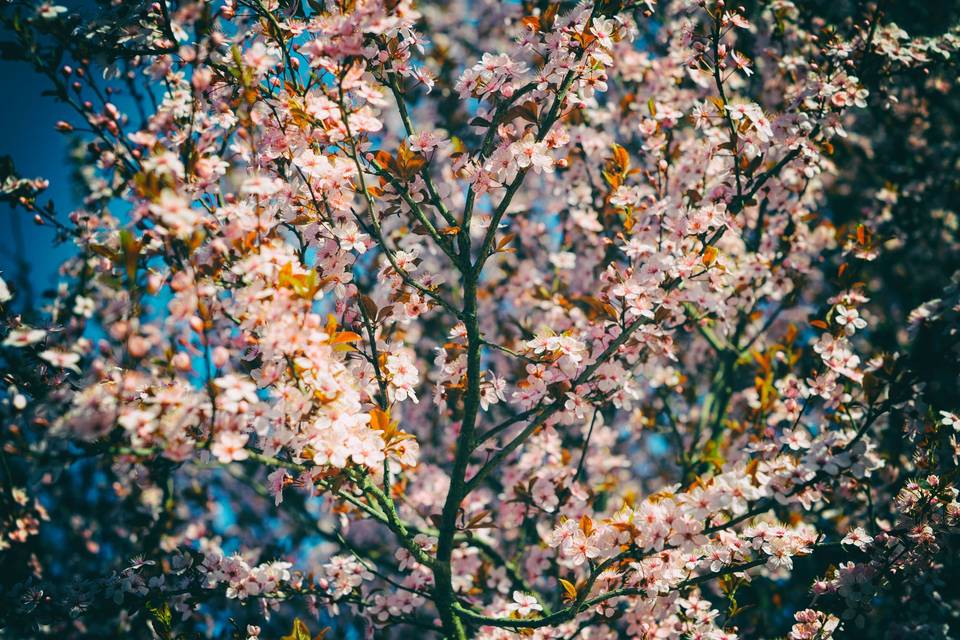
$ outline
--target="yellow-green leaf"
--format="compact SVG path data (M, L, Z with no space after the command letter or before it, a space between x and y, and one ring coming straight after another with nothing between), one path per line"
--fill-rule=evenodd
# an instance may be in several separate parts
M311 640L309 629L307 627L298 617L294 621L292 630L290 634L281 638L281 640Z
M565 600L571 601L575 601L578 595L577 590L574 584L567 580L560 578L559 581L565 593Z

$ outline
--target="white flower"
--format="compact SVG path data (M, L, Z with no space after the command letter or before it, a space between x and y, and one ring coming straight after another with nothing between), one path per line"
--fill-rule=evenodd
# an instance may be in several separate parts
M843 327L845 332L848 336L852 336L857 330L865 328L868 324L859 316L859 312L856 309L848 308L843 305L837 305L834 318L837 324Z
M952 427L955 431L960 431L960 417L953 413L945 411L940 411L941 417L942 415L941 424Z
M77 365L80 360L80 355L76 353L55 349L48 349L39 354L39 356L56 367L70 369L80 374L80 370Z
M40 5L37 9L37 12L40 17L46 19L53 19L63 13L68 12L66 7L45 2Z
M91 318L96 308L94 300L86 296L78 295L75 300L74 311L75 314L86 318Z
M542 611L542 607L537 601L535 597L515 590L513 594L514 603L511 603L508 607L508 611L515 612L521 617L526 617L537 611Z
M12 295L6 282L0 276L0 303L5 303L12 299Z
M46 335L45 331L24 326L11 331L4 340L2 344L5 346L24 347L42 340Z

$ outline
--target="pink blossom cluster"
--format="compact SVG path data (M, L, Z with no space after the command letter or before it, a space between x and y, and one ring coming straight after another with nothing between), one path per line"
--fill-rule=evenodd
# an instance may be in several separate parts
M10 22L27 52L34 37L53 38L72 58L47 74L83 122L57 128L92 136L83 157L84 204L65 223L36 201L43 183L8 179L0 191L76 246L49 304L33 313L9 312L21 293L0 279L5 378L3 453L15 461L4 495L0 553L25 550L15 609L58 621L49 628L81 630L87 619L149 620L158 637L216 632L230 612L236 636L255 640L293 624L292 638L303 638L320 617L349 637L540 638L830 638L848 629L877 629L878 602L935 601L922 576L946 573L959 523L957 407L917 363L918 350L957 331L959 279L937 299L903 309L878 283L898 272L883 257L898 248L896 205L922 197L886 185L858 210L847 202L861 197L846 165L872 159L878 114L898 115L895 83L936 71L923 91L948 91L943 75L960 48L957 32L919 39L888 21L880 5L839 25L791 0L740 7L719 1L529 3L355 0L298 2L156 2L69 39L61 8L47 3ZM53 526L83 544L71 568L105 559L101 579L49 595L34 543ZM119 109L116 86L139 100L138 118ZM929 630L941 614L911 613L911 623ZM77 499L71 476L91 490ZM105 46L92 56L78 42Z

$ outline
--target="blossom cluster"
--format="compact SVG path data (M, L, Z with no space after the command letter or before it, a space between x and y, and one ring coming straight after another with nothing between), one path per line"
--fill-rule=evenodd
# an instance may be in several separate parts
M882 186L859 188L905 153L890 140L918 147L922 127L901 131L885 118L921 120L934 110L927 95L952 92L959 31L913 37L871 2L857 20L790 0L734 6L720 0L532 2L375 0L162 2L115 3L89 22L50 3L4 7L0 19L72 114L56 128L86 140L76 151L84 202L66 217L37 200L47 182L5 176L0 195L75 248L47 302L32 309L23 279L0 280L4 492L0 550L12 563L0 626L21 633L217 636L306 638L321 620L345 637L545 638L828 638L845 633L951 636L959 594L948 586L959 524L957 362L927 368L918 353L959 354L960 281L894 293L889 282L907 276L890 260L917 231L894 212L932 192L931 178L900 164ZM957 247L955 204L947 200L916 227L934 229L934 270Z

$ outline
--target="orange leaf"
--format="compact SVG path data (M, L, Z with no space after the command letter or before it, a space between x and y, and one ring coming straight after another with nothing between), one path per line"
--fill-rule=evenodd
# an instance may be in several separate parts
M513 240L516 234L512 232L506 234L498 241L497 248L498 251L502 250L505 247Z
M378 408L375 408L370 411L371 424L371 428L380 431L385 431L389 428L390 418L389 413Z
M757 478L757 473L759 466L759 459L753 459L747 466L745 470L746 474L751 478L752 482L755 486L759 485Z
M613 146L613 161L624 171L628 169L630 164L629 154L623 146L615 143Z
M544 32L552 30L555 19L558 13L559 7L559 3L551 3L543 13L540 22Z
M603 169L602 174L604 179L608 184L611 188L611 190L616 190L622 183L622 175L604 170Z
M534 31L539 31L540 27L540 22L538 17L534 16L526 16L521 19L521 23L525 26L529 28Z
M393 159L390 153L380 150L375 153L374 159L381 168L388 169L392 167L393 163Z
M330 341L331 344L339 344L350 343L363 339L360 335L354 332L347 331L336 333Z
M582 515L579 521L580 528L584 534L588 536L592 533L593 529L593 523L591 518L586 515Z
M766 370L770 370L770 361L765 355L758 351L753 351L752 355L756 362L760 365L762 369Z

